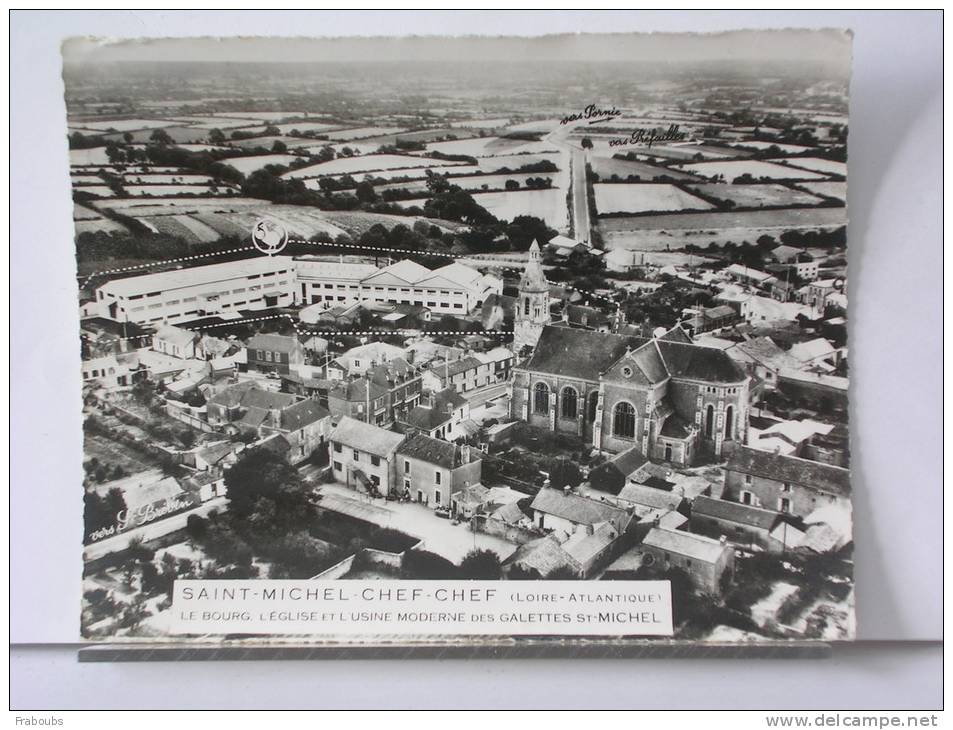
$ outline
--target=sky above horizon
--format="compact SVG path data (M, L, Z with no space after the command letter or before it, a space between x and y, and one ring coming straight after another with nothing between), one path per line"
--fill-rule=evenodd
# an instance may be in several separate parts
M851 54L851 34L844 30L791 29L787 30L748 30L719 33L643 33L552 35L534 37L440 36L305 38L248 37L200 38L109 39L73 38L63 42L64 64L95 64L117 62L303 62L418 61L465 62L496 60L534 62L714 62L718 61L821 62L835 68L849 69Z

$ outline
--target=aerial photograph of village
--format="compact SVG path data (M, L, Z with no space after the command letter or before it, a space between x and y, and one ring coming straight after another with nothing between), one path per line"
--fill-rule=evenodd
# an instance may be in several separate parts
M173 583L178 579L309 579L670 580L676 639L715 642L851 639L854 633L847 341L847 169L849 38L833 32L828 56L733 58L731 41L653 60L572 57L532 59L532 42L519 38L519 62L474 41L449 60L420 52L395 61L368 52L372 38L335 60L274 60L254 55L216 60L157 43L122 54L64 48L64 80L78 288L84 441L83 637L94 641L168 637Z

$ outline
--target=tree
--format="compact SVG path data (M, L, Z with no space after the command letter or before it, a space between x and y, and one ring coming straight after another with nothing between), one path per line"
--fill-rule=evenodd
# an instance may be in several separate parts
M519 189L520 185L518 181L513 179L506 179L504 186L507 191L514 191Z
M187 519L186 524L186 529L189 537L195 540L200 540L206 536L208 531L208 521L203 517L197 514L190 514Z
M499 556L493 550L475 549L466 554L460 564L460 572L462 577L468 579L498 580L501 576L501 562Z
M163 129L155 129L149 136L150 141L160 146L166 146L174 144L172 137Z
M355 194L358 200L364 203L371 203L377 201L377 195L372 184L366 181L363 181L358 183L355 190Z
M291 518L298 511L297 519L308 517L307 502L298 473L278 455L264 449L253 449L244 454L225 474L225 481L230 502L230 510L238 517L247 517L251 515L258 500L264 498L274 502L276 509L283 512L282 518Z
M209 142L214 145L223 145L227 142L225 135L221 129L216 128L209 131L208 138Z
M593 149L593 143L591 139L587 137L584 137L581 142L582 149Z
M578 466L573 462L567 459L559 458L553 461L549 469L550 486L556 489L562 489L567 486L572 487L576 487L582 482L583 478L582 474Z
M458 577L458 569L453 563L439 555L424 550L408 549L404 554L401 564L401 575L406 578L427 579L450 579Z

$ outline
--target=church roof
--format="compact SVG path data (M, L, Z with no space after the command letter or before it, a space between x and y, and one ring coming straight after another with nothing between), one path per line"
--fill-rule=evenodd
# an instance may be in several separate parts
M544 326L533 354L524 368L531 371L578 378L591 381L598 381L600 374L623 355L628 347L637 347L646 341L642 338L605 333L588 330L562 327Z
M541 265L540 248L535 240L529 250L529 259L520 280L519 289L524 290L540 292L544 292L549 290L549 285L546 279Z
M722 350L662 339L652 341L644 338L563 327L545 326L533 353L525 368L530 371L577 378L597 382L601 375L624 356L627 348L631 348L633 361L648 382L659 382L668 375L714 382L736 383L745 380L744 371Z

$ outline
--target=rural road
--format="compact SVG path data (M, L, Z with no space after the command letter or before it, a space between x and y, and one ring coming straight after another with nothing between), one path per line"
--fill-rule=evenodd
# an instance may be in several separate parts
M572 172L572 195L573 235L576 240L588 243L590 239L590 221L586 182L586 150L573 148L571 149L572 160L571 166Z
M572 236L575 240L590 243L590 221L586 182L586 170L587 152L581 146L573 143L568 136L570 128L557 127L544 138L560 147L570 156L571 176L570 180L572 203Z

